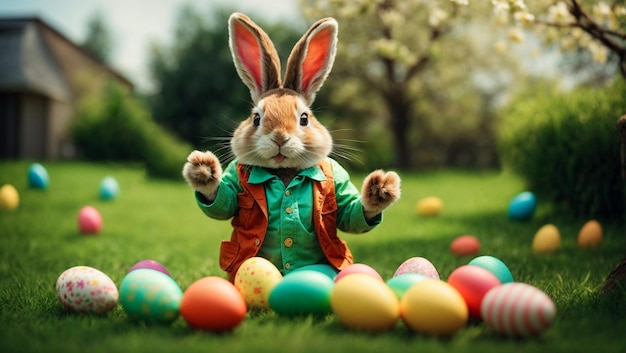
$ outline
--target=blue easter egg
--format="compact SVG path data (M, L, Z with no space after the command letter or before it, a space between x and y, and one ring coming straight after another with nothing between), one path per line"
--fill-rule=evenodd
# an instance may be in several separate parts
M119 193L119 185L114 177L108 176L103 179L100 184L100 195L101 199L106 200L113 199L117 197Z
M49 177L47 172L45 168L41 164L37 163L34 163L30 165L28 172L28 183L31 188L42 189L47 189L49 182Z
M517 195L510 201L508 210L508 214L509 218L514 220L525 221L531 219L535 211L537 202L535 196L532 192L526 191Z
M503 284L515 281L508 267L501 260L497 258L492 256L484 255L475 258L468 263L468 265L478 266L483 268L489 271L495 275L499 280Z

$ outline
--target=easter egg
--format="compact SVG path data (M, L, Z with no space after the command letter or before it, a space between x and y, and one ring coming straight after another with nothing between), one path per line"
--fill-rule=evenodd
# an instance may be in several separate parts
M485 256L480 256L473 259L467 264L471 265L478 266L488 270L496 276L499 280L501 284L512 282L514 281L513 277L509 269L504 262L497 258L492 256L484 255Z
M508 208L508 215L510 219L521 221L525 221L531 219L535 211L536 207L536 199L535 195L531 192L525 191L513 197L510 202Z
M439 275L436 269L432 263L428 259L421 257L413 257L404 261L396 270L393 276L397 276L402 274L409 273L420 274L433 279L439 279Z
M467 324L469 316L467 305L459 292L449 284L443 281L436 279L428 278L410 287L405 293L400 302L400 310L402 321L411 329L416 332L428 335L437 336L450 336L456 333Z
M123 308L130 318L143 321L157 323L169 323L175 320L179 316L180 303L183 295L182 291L176 282L169 276L161 272L150 269L138 269L126 274L120 285L120 302Z
M337 274L334 281L337 282L346 276L351 274L360 273L369 275L381 281L383 281L381 276L375 269L368 265L360 263L355 263L347 266Z
M99 212L95 207L91 206L85 206L80 209L78 216L78 227L81 233L85 235L90 235L99 233L101 231L103 223L102 218Z
M471 235L463 235L456 238L451 242L450 247L450 251L455 255L459 256L472 255L478 253L480 249L480 241L475 236Z
M115 284L109 276L97 269L87 266L75 266L64 271L57 279L55 288L57 296L61 303L68 309L75 312L103 314L113 309L117 304L119 297L119 293Z
M532 244L532 248L534 252L539 254L544 253L550 253L555 252L559 249L560 245L560 233L557 227L552 224L546 224L539 229L534 236Z
M577 241L578 246L582 248L594 248L600 245L602 241L603 236L603 232L602 227L598 221L594 220L589 220L582 226L578 234Z
M481 305L483 298L489 290L501 284L497 277L488 270L481 267L470 265L464 265L455 269L450 275L447 282L459 292L467 305L469 311L469 315L475 318L480 318Z
M227 280L220 277L213 276L209 276L197 280L190 285L183 293L180 303L180 314L190 327L197 329L217 332L228 331L233 329L239 325L245 318L247 311L247 306L241 294L233 284Z
M405 292L413 285L420 282L425 279L430 278L420 274L410 273L406 273L390 278L386 283L394 292L399 299L401 299Z
M158 271L163 273L171 277L171 276L167 269L162 264L155 260L149 259L145 259L136 263L130 268L128 272L130 272L139 269L150 269Z
M325 275L334 280L338 274L338 272L333 266L326 264L315 264L311 265L306 265L293 270L289 273L292 273L300 271L306 271L310 270L312 271L316 271Z
M556 315L556 308L552 299L539 289L528 284L517 282L504 284L491 290L485 295L481 307L481 316L488 326L498 333L510 337L526 337L538 335L550 327Z
M114 177L108 176L101 181L100 186L100 198L104 200L109 200L113 199L117 197L119 193L119 185Z
M278 269L271 262L264 258L260 257L251 257L243 262L235 275L234 282L235 287L240 291L249 309L262 310L269 309L269 296L273 288L282 280L282 276Z
M331 313L330 298L331 291L334 285L334 281L328 276L320 272L312 270L304 270L288 273L272 290L269 297L269 305L271 309L280 315L292 317L309 315L320 316Z
M9 210L16 210L19 206L19 193L13 185L9 184L4 184L0 189L0 209Z
M29 166L27 177L28 179L28 184L31 188L38 189L47 189L49 182L49 176L47 170L40 163L34 163Z
M434 196L430 196L421 199L417 202L416 207L417 214L422 217L431 217L439 215L443 208L443 201L439 198Z
M330 298L331 308L333 312L344 326L352 329L373 332L380 332L392 329L395 325L399 318L399 302L394 292L382 281L370 275L363 273L355 273L344 277L341 281L337 281L332 289Z

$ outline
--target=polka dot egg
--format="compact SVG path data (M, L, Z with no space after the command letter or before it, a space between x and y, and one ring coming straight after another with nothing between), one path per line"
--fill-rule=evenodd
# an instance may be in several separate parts
M150 269L137 269L127 274L122 281L120 288L120 303L126 312L132 319L150 322L167 323L174 321L178 317L183 293L179 286L171 277L162 272Z
M93 313L102 314L108 312L116 306L119 296L118 290L114 282L105 274L99 270L88 266L75 266L63 272L57 279L55 288L57 296L61 303L67 308L72 311L83 313Z

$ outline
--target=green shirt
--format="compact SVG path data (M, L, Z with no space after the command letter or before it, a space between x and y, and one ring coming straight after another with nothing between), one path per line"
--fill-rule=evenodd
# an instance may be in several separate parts
M267 232L258 254L272 262L284 274L302 266L327 262L318 242L314 229L312 208L313 182L326 180L326 176L317 165L299 172L287 186L267 168L251 167L248 184L265 184L268 212L268 225ZM335 161L329 158L335 182L335 190L338 209L337 214L337 228L348 233L363 233L376 227L382 220L382 214L368 224L364 216L359 192L351 182L348 173ZM224 171L216 198L211 204L201 193L195 192L197 204L206 215L212 218L223 220L233 217L238 210L237 194L243 192L236 169L237 161L232 161Z

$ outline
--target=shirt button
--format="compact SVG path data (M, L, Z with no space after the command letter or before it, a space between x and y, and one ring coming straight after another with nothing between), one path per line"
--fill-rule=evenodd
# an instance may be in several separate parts
M260 239L257 238L257 240L256 238L254 244L257 246L261 245L260 244Z
M285 265L285 269L289 270L291 266L290 263L286 263Z
M290 247L293 245L293 239L291 238L286 238L284 241L284 245L289 248Z
M285 210L285 211L287 214L291 214L293 211L294 210L290 207L287 207Z
M285 193L286 196L290 196L291 195L291 191L290 190L286 190Z

